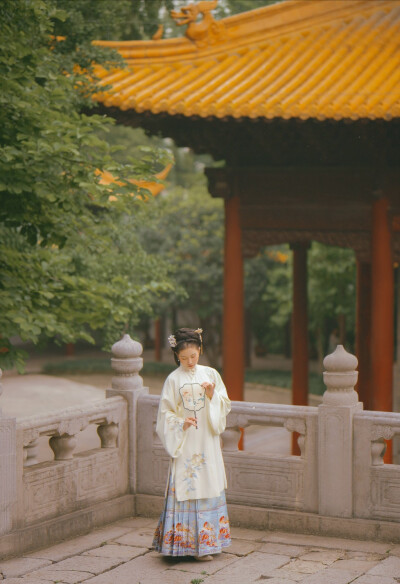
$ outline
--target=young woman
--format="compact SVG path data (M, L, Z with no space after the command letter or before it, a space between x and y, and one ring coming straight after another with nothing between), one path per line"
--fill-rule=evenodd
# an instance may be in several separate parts
M226 479L220 444L220 435L225 429L226 417L230 410L230 401L220 375L215 369L197 364L202 350L202 330L181 328L168 338L178 368L169 375L165 382L160 401L156 430L161 442L171 458L167 486L164 511L161 515L155 534L153 544L154 549L167 556L190 556L203 561L212 560L212 554L220 553L222 548L230 545L230 530L225 497Z

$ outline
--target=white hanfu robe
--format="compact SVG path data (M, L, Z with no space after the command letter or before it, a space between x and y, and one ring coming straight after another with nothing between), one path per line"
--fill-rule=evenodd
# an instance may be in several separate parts
M163 387L159 407L156 431L164 447L171 457L170 472L175 483L176 500L180 501L218 497L227 485L220 443L220 435L225 429L227 415L232 407L224 384L218 372L213 368L197 364L193 370L179 367L168 376ZM201 384L206 381L215 384L214 393L211 400L207 397ZM187 430L183 430L184 419L188 417L197 417L198 427L190 426Z

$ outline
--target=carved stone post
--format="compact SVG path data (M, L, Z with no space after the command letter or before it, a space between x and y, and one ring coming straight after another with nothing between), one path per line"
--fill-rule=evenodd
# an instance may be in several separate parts
M137 448L137 401L138 397L149 392L148 388L143 386L143 380L139 374L143 366L142 351L142 347L140 343L135 341L126 333L122 339L112 346L113 357L110 362L115 375L112 379L112 389L106 391L107 398L117 395L125 397L128 403L129 421L128 419L129 435L129 469L130 491L136 493L137 478L136 474Z
M1 407L0 410L0 536L11 530L13 521L13 513L16 494L16 420L13 418L7 418L2 416ZM2 391L1 380L2 372L0 368L0 398Z
M358 402L358 395L354 389L359 374L355 369L358 363L356 357L346 352L342 345L338 345L334 352L324 359L324 382L327 387L323 397L323 402L319 407L318 453L319 485L319 514L338 517L351 517L353 512L353 415L362 409L362 403Z

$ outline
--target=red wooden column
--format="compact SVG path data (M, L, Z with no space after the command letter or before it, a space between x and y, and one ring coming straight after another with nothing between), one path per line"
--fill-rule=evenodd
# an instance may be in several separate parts
M307 274L307 251L309 247L309 243L295 243L290 246L293 251L293 303L292 326L292 401L293 405L308 405L309 360L308 339ZM297 443L298 434L293 432L292 451L293 454L300 454L300 450Z
M358 361L358 369L359 373L358 378L357 389L360 401L364 403L364 409L372 409L371 365L371 354L370 350L371 342L371 264L367 262L363 262L357 259L357 293L356 316L356 353Z
M394 280L391 241L391 232L388 215L389 201L387 197L383 197L373 203L372 216L372 301L371 324L371 371L372 393L372 409L380 411L392 411L394 332ZM385 457L386 462L391 462L391 444L389 444Z
M235 400L243 400L244 374L245 365L244 360L245 355L244 348L245 331L244 326L244 283L242 249L242 240L240 220L240 200L238 195L225 200L225 255L224 278L224 304L223 327L223 361L224 381L227 387L230 399Z

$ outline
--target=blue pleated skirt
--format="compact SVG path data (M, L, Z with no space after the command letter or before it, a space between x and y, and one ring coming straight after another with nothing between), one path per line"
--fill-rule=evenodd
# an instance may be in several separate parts
M229 546L231 542L229 521L224 490L219 496L214 498L180 501L176 500L174 481L170 478L167 491L164 510L161 515L154 535L153 548L162 554L168 556L200 556L220 553L222 549Z

